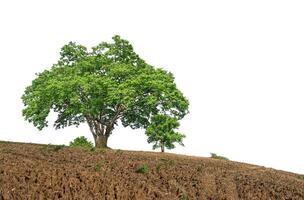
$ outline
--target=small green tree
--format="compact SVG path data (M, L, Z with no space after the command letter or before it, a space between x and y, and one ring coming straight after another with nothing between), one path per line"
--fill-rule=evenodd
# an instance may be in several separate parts
M161 148L161 152L165 152L165 147L169 149L171 149L175 148L174 142L176 142L181 145L184 146L182 142L183 138L185 138L185 135L184 135L173 130L178 128L180 124L179 125L178 119L165 115L159 114L152 117L150 125L147 127L146 132L145 132L148 137L148 143L154 143L153 148L153 149L160 148Z

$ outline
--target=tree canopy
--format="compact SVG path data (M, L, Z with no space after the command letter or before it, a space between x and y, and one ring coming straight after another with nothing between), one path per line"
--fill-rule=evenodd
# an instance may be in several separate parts
M40 130L48 125L47 117L52 110L58 114L54 127L58 129L73 125L78 126L80 123L87 122L95 140L96 147L107 147L107 140L120 119L124 127L139 128L146 128L150 123L152 116L162 113L180 119L184 117L188 111L188 101L183 95L181 91L177 89L173 74L163 69L154 67L148 64L135 53L131 44L118 36L114 36L112 43L103 42L89 50L84 46L71 42L63 46L60 52L60 60L49 69L37 74L31 85L26 88L22 98L24 105L23 116L36 127Z

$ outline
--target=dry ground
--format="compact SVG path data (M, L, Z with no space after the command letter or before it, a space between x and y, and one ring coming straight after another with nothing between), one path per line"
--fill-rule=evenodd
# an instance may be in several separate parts
M304 176L257 166L229 161L169 154L145 152L136 152L116 150L103 150L93 151L75 148L46 145L0 142L0 200L13 199L99 199L136 199L140 200L151 199L185 200L190 199L214 200L219 199L233 199L249 200L257 199L289 200L304 199ZM144 166L147 168L138 169Z

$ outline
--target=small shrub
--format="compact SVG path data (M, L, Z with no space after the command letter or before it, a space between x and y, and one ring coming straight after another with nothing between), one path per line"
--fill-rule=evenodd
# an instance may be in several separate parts
M211 154L211 158L215 159L224 160L230 160L228 158L221 156L218 155L214 153L209 153Z
M82 136L80 137L78 137L74 139L74 140L70 142L70 146L73 147L79 147L91 150L92 151L94 151L94 146L92 142L88 141L86 137Z
M138 173L144 174L148 173L149 169L149 168L147 164L145 164L141 166L136 169L135 172Z
M161 168L163 167L167 169L167 168L175 165L177 163L173 160L164 158L160 158L156 165L156 169L157 173L159 173Z
M173 160L169 160L168 163L169 166L172 166L176 164L177 163Z
M175 161L170 159L163 158L159 159L164 163L170 166L171 166L175 165Z

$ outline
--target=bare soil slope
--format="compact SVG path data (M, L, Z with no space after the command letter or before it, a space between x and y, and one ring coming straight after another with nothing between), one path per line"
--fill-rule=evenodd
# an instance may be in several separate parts
M146 152L135 152L116 150L104 150L92 151L67 147L63 148L54 146L45 145L0 142L0 200L13 199L93 199L168 199L172 200L177 199L240 199L244 200L249 199L286 199L304 199L304 177L296 174L236 162L178 155ZM147 168L139 168L146 165Z

